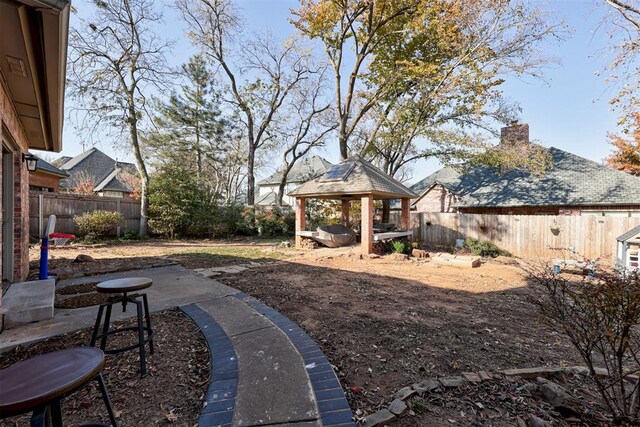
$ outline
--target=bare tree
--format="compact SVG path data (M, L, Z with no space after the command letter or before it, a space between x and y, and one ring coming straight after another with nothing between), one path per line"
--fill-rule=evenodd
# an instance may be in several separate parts
M284 142L285 148L282 154L283 164L277 196L277 204L281 207L289 174L295 164L309 154L311 150L323 146L328 136L337 129L338 125L331 111L331 103L323 102L325 75L328 67L324 67L297 88L287 109L287 120L280 121L288 123L276 128L277 138Z
M80 19L77 25L70 32L70 54L69 83L70 95L78 101L76 111L79 115L81 124L88 134L99 133L107 126L109 135L116 138L128 134L129 144L134 157L141 184L141 201L140 234L147 235L147 222L149 177L140 146L141 127L146 114L147 96L151 90L162 89L169 72L164 54L168 47L152 30L161 21L162 15L155 9L154 0L94 0L95 12L91 19Z
M230 96L226 100L241 112L242 122L246 130L245 134L247 145L247 204L254 205L255 167L256 151L273 141L271 131L277 115L294 88L308 77L310 53L301 48L296 39L289 39L282 43L278 43L268 34L252 38L242 37L240 19L229 0L175 0L190 29L189 34L194 44L200 47L207 56L219 66L221 74L228 84Z
M621 121L624 123L637 111L640 104L640 65L639 61L640 49L640 0L604 0L612 9L605 19L605 23L608 28L609 37L614 46L615 56L606 69L610 74L610 83L621 83L620 91L610 101L613 106L619 108L622 112L623 116Z

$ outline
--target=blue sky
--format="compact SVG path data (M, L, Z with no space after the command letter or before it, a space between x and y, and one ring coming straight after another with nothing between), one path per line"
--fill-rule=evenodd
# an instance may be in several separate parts
M602 70L608 61L607 36L604 31L596 31L603 15L607 10L603 0L560 0L551 2L535 1L541 6L565 20L572 32L564 42L547 44L543 49L546 55L560 58L561 64L550 66L545 72L545 82L529 79L522 81L514 78L507 81L502 88L505 95L521 105L521 121L530 124L530 137L545 146L554 146L599 162L608 155L610 150L606 137L607 133L617 131L617 114L611 111L608 102L614 91L606 87L604 78L595 75ZM238 0L238 5L245 18L247 27L256 32L267 30L284 38L294 30L289 21L291 8L296 8L298 1L286 0ZM175 66L184 62L195 52L184 34L184 27L171 4L166 3L164 35L175 40L176 44L168 60ZM71 123L67 122L64 129L63 155L72 156L81 153L83 137L77 134ZM95 146L120 160L132 160L126 150L114 149L112 141L102 141ZM435 160L417 164L411 182L422 178L440 167ZM327 148L322 154L334 163L339 157L337 148ZM74 4L81 12L87 8L86 0ZM274 169L265 169L260 176L271 173Z

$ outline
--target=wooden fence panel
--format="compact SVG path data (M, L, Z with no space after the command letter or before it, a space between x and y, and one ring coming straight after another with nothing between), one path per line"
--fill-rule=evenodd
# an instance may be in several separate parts
M59 193L41 192L30 192L29 199L30 214L29 229L30 236L38 238L41 234L43 228L46 224L49 215L56 215L56 231L61 233L80 234L73 220L74 216L90 211L101 210L120 212L124 218L124 225L113 230L113 235L119 235L128 230L139 233L140 202L133 199L123 198L125 199Z
M491 215L439 213L413 213L414 237L420 238L428 245L438 247L453 247L457 239L471 237L483 240L489 240L518 256L530 258L545 258L558 256L558 250L573 250L589 258L615 259L616 237L636 226L640 225L640 217L623 218L618 217L576 216Z

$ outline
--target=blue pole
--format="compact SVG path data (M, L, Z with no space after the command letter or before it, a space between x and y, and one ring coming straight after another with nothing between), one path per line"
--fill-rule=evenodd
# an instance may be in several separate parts
M41 248L40 264L40 268L39 279L43 280L48 278L48 237L42 239Z

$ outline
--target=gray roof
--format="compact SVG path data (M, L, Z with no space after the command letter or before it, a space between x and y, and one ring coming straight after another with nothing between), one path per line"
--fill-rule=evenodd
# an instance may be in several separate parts
M287 176L287 183L302 183L318 177L326 172L332 165L332 164L325 159L319 156L313 156L304 159L294 164ZM283 175L283 171L279 171L266 178L258 182L258 186L280 184Z
M48 162L37 156L37 160L36 171L50 174L58 176L62 178L69 176L68 173L60 169Z
M259 206L269 206L278 205L277 197L277 193L272 191L271 191L266 194L262 196L259 196L255 204ZM289 206L283 199L282 206Z
M557 148L552 147L548 149L554 165L542 176L536 176L524 171L511 171L501 175L495 168L473 167L462 174L451 168L444 168L413 185L412 189L424 192L436 184L440 184L462 199L454 206L462 207L567 206L591 206L640 205L640 178L611 168Z
M617 236L617 241L622 242L629 240L637 235L640 235L640 226L636 226L638 227L635 227L623 234L618 237Z
M340 179L328 179L325 175L303 184L288 194L291 196L301 196L327 198L347 198L365 194L373 194L379 198L386 198L390 199L406 197L418 197L415 193L393 178L360 157L356 156L344 161L330 169L341 168L353 162L353 166L343 169L347 173Z
M94 191L119 191L128 193L132 191L127 185L118 178L118 172L124 169L135 171L135 167L132 163L118 162L96 148L93 148L72 158L68 158L60 163L58 167L68 173L72 178L75 174L84 173L92 180L94 187ZM61 186L67 189L68 182L62 181Z

